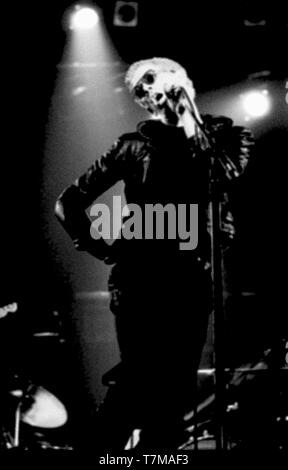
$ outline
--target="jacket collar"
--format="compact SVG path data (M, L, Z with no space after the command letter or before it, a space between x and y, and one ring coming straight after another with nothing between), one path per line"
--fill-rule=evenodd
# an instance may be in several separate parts
M173 141L178 140L176 139L181 139L185 136L183 128L176 127L163 124L160 120L150 120L142 121L137 126L137 130L141 136L148 140L153 142L162 141L164 138L166 142Z

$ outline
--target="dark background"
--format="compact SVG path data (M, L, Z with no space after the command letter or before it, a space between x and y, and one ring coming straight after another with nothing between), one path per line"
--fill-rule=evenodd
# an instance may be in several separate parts
M268 71L266 79L275 92L277 106L272 115L255 127L256 147L254 157L236 192L235 203L238 230L237 261L238 297L232 301L228 325L232 350L236 356L240 346L240 357L247 359L254 346L259 351L287 333L285 280L287 267L284 255L286 246L286 190L287 126L288 108L285 102L285 85L287 78L287 7L281 1L273 1L267 6L258 2L196 2L153 0L140 1L138 26L134 28L116 28L112 23L114 0L93 2L102 7L105 23L120 56L127 65L135 60L152 56L168 56L182 63L192 77L199 95L238 83L262 71ZM1 243L0 247L2 284L1 296L3 304L10 302L15 296L23 300L32 326L46 321L53 309L60 310L67 325L66 334L76 335L70 314L75 295L70 280L70 273L63 269L63 260L52 251L43 214L43 163L48 111L54 89L58 65L61 61L67 36L63 19L66 9L74 4L70 1L59 0L54 2L32 2L5 6L2 46L2 132L1 183ZM266 26L246 27L243 20L255 16L266 19ZM248 338L248 353L244 348Z

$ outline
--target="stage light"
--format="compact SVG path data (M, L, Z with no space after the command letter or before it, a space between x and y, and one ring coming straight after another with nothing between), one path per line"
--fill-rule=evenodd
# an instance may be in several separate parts
M258 118L262 117L267 114L270 109L271 105L268 90L264 89L265 90L257 90L251 91L241 95L243 108L245 112L247 118Z
M78 5L75 8L74 12L72 14L70 22L70 29L77 30L87 30L91 29L97 24L99 20L99 16L96 11L92 8L88 7L82 7Z
M114 26L133 27L137 26L138 22L138 2L130 1L118 0L115 5L113 21Z

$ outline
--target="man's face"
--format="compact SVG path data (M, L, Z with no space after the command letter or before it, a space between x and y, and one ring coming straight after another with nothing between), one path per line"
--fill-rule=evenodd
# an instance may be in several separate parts
M176 112L175 105L171 99L169 99L169 92L173 89L187 86L188 80L184 70L170 71L166 71L160 68L154 67L149 68L147 67L143 70L139 70L137 75L135 78L135 83L133 88L136 101L142 106L152 113L159 116L163 116L165 120L172 124L177 124L179 118Z

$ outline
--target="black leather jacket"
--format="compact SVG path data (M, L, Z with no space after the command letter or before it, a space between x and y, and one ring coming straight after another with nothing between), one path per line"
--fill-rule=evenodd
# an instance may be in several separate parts
M136 132L122 135L114 144L110 150L94 162L92 166L59 196L56 205L56 215L73 240L76 248L80 250L86 250L97 257L111 263L118 260L114 249L102 240L93 240L90 235L91 222L85 211L98 197L117 182L123 180L125 184L125 194L127 202L142 205L146 203L179 203L188 202L201 204L202 228L209 229L210 222L208 214L209 190L209 182L211 163L211 152L206 138L202 133L187 140L182 128L167 126L158 121L150 120L139 123ZM221 227L224 241L233 238L235 230L228 196L230 183L245 170L253 141L250 131L242 127L234 126L230 118L206 115L202 117L204 133L213 143L218 178L221 189ZM203 251L203 245L208 246L206 240L199 249ZM209 255L207 251L203 258L209 259Z

